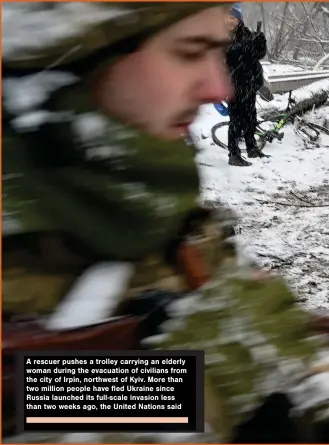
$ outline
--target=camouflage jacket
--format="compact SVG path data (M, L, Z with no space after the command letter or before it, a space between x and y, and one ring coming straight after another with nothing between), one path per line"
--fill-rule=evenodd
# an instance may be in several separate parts
M135 129L106 118L92 107L87 94L79 83L56 92L46 104L50 119L34 132L21 135L6 130L4 139L3 176L3 218L5 238L26 234L55 232L69 234L82 245L87 257L83 264L106 260L133 262L137 271L132 280L131 287L140 290L151 286L182 291L195 287L201 277L187 277L179 271L184 260L180 247L187 236L200 231L198 221L210 218L210 211L200 209L198 202L199 179L192 148L181 141L168 143L140 133ZM7 267L3 270L8 279L5 288L19 300L23 298L22 291L28 299L25 285L20 293L12 281L16 272L23 268L19 262L8 261L8 255L5 255ZM58 287L57 302L70 284L69 280ZM72 270L73 275L81 271L82 265L80 261ZM48 296L34 297L35 301L43 301L45 309ZM5 291L4 301L6 305L11 306L11 300ZM49 310L55 302L52 297ZM51 273L57 274L59 267ZM40 272L41 262L36 269ZM31 294L40 294L31 290Z

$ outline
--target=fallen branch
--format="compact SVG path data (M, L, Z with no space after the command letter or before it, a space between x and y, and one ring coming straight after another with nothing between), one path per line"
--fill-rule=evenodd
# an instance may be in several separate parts
M296 207L307 208L314 208L325 207L329 207L329 204L307 205L298 204L281 202L279 201L268 201L256 199L259 203L266 204L276 204L284 206Z
M199 165L201 165L209 167L214 167L215 169L215 166L213 165L201 162L199 162Z
M313 204L309 201L299 196L292 191L289 191L289 193L301 201L307 204L312 206Z
M293 257L287 258L282 258L270 253L265 254L256 252L256 254L257 256L269 259L271 259L275 260L279 263L278 266L288 265L292 265L293 261Z

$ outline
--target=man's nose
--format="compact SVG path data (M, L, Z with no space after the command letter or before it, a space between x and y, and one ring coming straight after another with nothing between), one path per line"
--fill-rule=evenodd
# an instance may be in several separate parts
M228 70L224 61L215 60L208 63L207 69L204 69L202 73L202 78L199 83L199 88L197 89L198 99L201 103L217 103L224 100L228 100L233 97L234 93L234 89L232 84L230 81Z

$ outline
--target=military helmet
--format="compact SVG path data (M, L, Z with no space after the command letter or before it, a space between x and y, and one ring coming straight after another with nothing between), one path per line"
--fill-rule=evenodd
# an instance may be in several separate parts
M32 9L27 12L22 9L21 18L16 9L13 21L4 9L3 20L3 29L2 50L4 63L10 68L25 69L42 69L70 64L82 60L94 53L111 47L121 41L148 32L154 32L199 11L219 5L215 3L201 2L163 3L155 2L97 3L64 3L53 4L53 11L42 9L38 10ZM42 21L47 17L48 21Z

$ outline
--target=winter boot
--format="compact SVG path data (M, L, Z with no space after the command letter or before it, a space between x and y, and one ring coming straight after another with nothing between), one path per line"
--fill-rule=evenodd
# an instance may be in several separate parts
M229 158L229 165L236 166L244 167L245 166L251 166L252 164L246 160L240 155L230 155Z
M248 150L248 157L251 158L260 158L269 157L269 156L265 154L257 147L253 147L252 149Z

